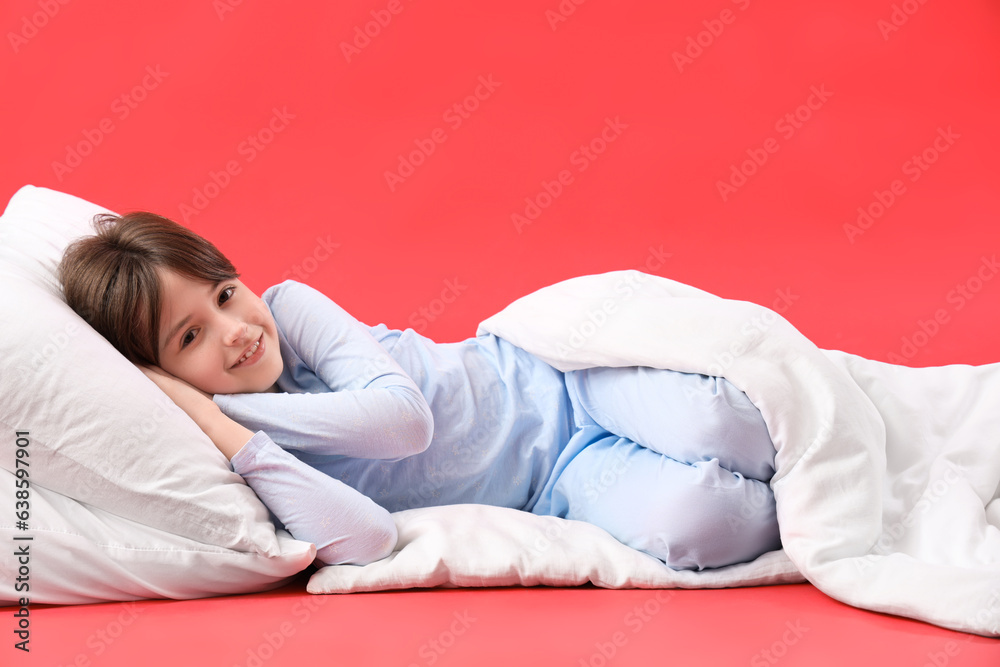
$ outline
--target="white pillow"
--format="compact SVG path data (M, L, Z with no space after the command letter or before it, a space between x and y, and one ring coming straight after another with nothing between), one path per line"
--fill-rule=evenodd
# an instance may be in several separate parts
M27 597L34 603L73 603L153 597L185 598L259 590L274 586L308 566L315 558L315 546L276 532L266 508L197 425L138 370L65 304L55 271L67 245L76 238L93 234L92 217L107 210L70 195L27 185L14 195L0 220L0 355L3 377L0 392L0 539L6 545L30 545L30 590L27 594L2 587L0 603ZM26 531L17 529L15 511L16 450L25 449L30 493ZM20 565L12 548L0 550L0 578L13 582ZM18 448L15 432L27 432L27 446ZM13 541L14 537L33 536L31 541Z

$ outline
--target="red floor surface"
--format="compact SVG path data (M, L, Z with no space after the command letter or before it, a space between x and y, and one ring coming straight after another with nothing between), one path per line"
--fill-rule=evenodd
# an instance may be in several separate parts
M520 295L568 276L639 267L725 296L785 307L784 316L820 346L915 366L999 362L1000 284L995 256L1000 245L1000 5L991 0L811 3L712 0L681 3L527 0L485 4L399 0L275 3L211 0L153 4L58 0L8 0L0 6L3 156L0 166L0 202L28 183L62 190L120 211L146 208L181 221L221 246L257 292L288 277L320 288L364 323L414 329L443 343L474 335L476 324ZM640 625L629 613L658 601L654 592L580 589L421 591L320 598L305 595L298 590L230 599L34 609L31 659L15 652L0 613L0 664L163 665L347 664L786 665L999 665L1000 643L845 607L807 586L679 592ZM260 647L286 624L293 630L266 661Z
M302 580L280 590L262 594L191 601L152 601L91 605L85 610L69 607L40 609L32 665L201 665L250 667L310 664L333 665L463 666L468 665L563 665L573 667L726 665L836 667L858 665L996 667L1000 650L995 639L942 630L916 621L861 611L832 600L809 585L713 590L609 590L593 588L511 588L428 590L330 596L309 596Z

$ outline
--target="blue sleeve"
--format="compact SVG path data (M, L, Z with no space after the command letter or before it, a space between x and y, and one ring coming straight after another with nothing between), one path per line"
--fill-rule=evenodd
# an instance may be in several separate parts
M316 544L317 558L328 564L366 564L387 557L393 550L398 539L395 524L389 512L358 491L306 464L280 448L263 431L259 431L232 457L231 464L235 472L240 474L274 516L278 518L294 538Z
M411 378L374 338L369 329L320 292L304 284L289 280L265 291L263 296L276 322L282 343L287 372L312 372L331 390L317 393L272 393L216 395L213 399L226 415L253 431L262 430L284 447L317 454L342 455L359 458L396 460L426 450L433 436L433 417L425 398Z

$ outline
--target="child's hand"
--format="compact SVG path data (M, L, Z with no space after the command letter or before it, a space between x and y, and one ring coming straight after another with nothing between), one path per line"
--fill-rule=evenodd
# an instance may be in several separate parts
M254 434L225 415L212 399L212 395L201 390L156 366L137 365L141 371L155 383L168 397L191 417L203 432L207 434L219 450L230 460Z
M201 390L156 366L136 365L149 378L176 404L200 425L206 411L216 407L211 395Z

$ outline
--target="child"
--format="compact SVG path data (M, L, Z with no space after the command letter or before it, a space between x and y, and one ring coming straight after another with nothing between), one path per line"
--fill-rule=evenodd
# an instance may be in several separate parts
M590 522L632 547L653 555L674 569L704 569L744 562L781 547L771 489L775 451L762 416L746 396L723 378L647 368L594 368L563 373L495 335L482 335L457 343L437 344L409 329L402 331L362 324L317 290L289 279L257 297L239 281L235 268L213 244L173 222L148 212L95 217L96 234L69 245L58 270L68 304L134 363L198 424L293 537L315 543L319 560L331 564L367 564L391 554L397 538L390 512L432 505L483 503Z

